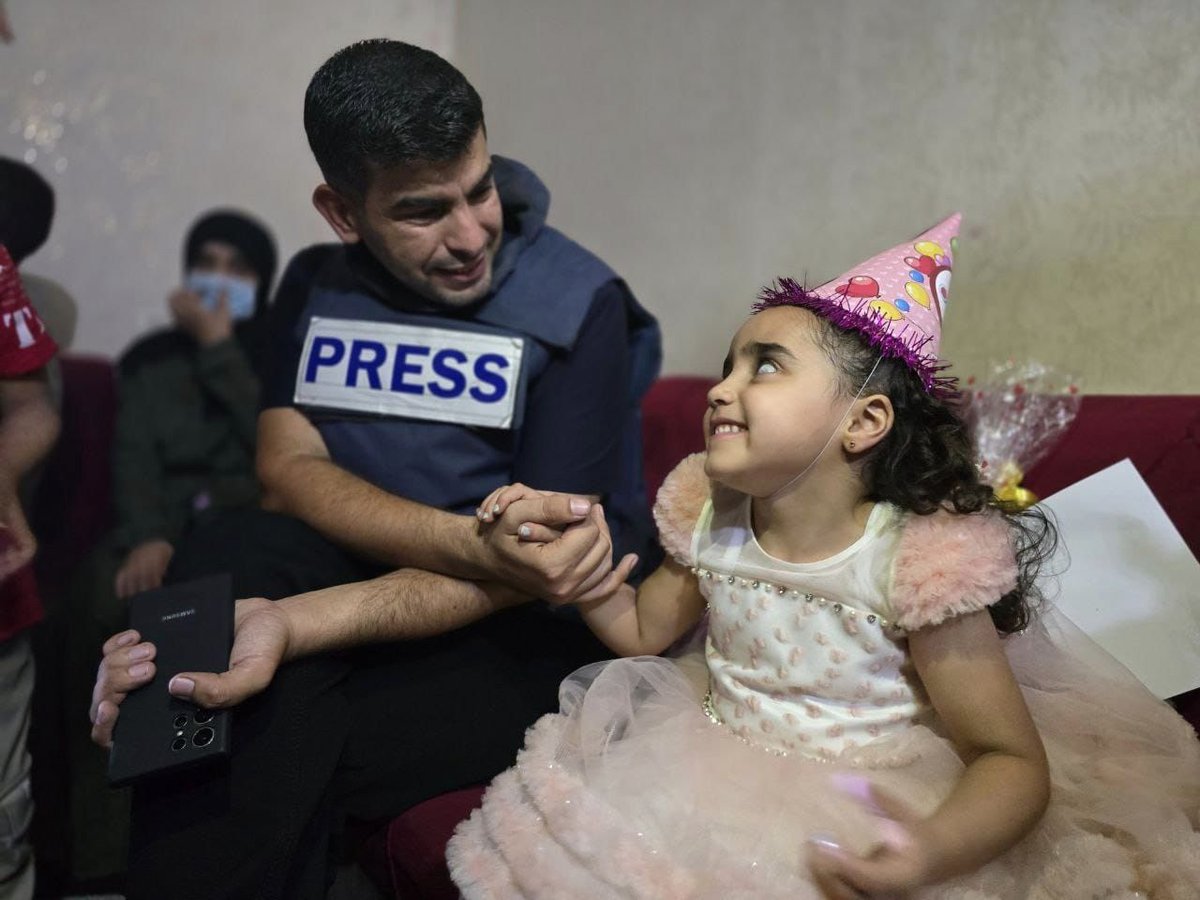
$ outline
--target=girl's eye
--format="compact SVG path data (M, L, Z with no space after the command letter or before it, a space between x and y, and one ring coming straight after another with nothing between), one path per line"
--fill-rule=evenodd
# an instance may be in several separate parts
M758 365L756 374L773 374L779 371L778 367L772 360L762 360Z

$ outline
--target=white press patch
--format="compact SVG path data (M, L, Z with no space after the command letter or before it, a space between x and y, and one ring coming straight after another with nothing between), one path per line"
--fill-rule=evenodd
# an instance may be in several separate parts
M448 329L314 316L310 322L296 379L295 402L300 405L505 429L512 427L524 342L521 338Z

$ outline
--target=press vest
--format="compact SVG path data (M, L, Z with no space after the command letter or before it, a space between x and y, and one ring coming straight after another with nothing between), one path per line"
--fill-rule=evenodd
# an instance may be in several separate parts
M296 377L296 402L318 429L335 463L385 490L428 505L457 512L471 511L491 489L510 480L520 441L527 392L545 370L554 352L572 348L598 290L619 277L603 262L552 228L543 227L487 302L467 318L397 310L346 279L317 276L295 334L304 347ZM622 488L609 496L610 518L644 518L645 497L641 478L640 399L657 373L659 358L658 324L628 296L631 371L629 407L622 451Z

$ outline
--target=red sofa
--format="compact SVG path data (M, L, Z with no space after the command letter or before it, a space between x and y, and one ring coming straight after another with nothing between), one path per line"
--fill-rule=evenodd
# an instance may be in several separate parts
M1026 484L1044 497L1125 457L1131 458L1192 550L1200 557L1200 396L1085 396L1079 417L1061 444L1029 474ZM62 440L47 464L32 516L41 541L39 575L45 595L51 600L63 586L73 567L110 525L109 451L115 402L111 363L92 357L68 357L63 360L64 399ZM471 787L424 802L375 830L365 842L360 860L376 882L392 895L403 900L456 897L443 860L444 845L456 824L478 804L482 788ZM643 403L646 477L651 496L678 459L702 448L701 420L710 379L675 375L656 382ZM1194 726L1200 727L1200 690L1175 698L1176 706Z

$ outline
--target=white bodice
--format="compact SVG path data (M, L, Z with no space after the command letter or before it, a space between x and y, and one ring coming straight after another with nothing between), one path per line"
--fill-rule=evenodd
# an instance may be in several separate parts
M715 508L712 500L705 506L693 536L692 557L710 611L706 655L710 678L709 715L745 739L774 750L829 759L926 718L930 707L908 657L906 632L892 624L888 600L893 559L904 516L889 504L875 504L862 537L843 551L818 563L794 564L772 558L760 547L751 527L749 497Z

